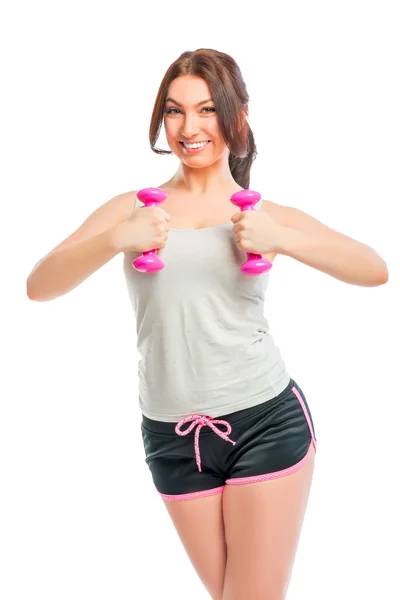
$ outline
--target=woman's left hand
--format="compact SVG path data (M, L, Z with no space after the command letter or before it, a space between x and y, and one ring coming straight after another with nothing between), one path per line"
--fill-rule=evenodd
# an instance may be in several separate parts
M279 250L284 228L275 221L264 211L247 210L236 213L232 216L231 220L234 225L233 230L234 238L238 248L243 251L260 254L266 254L280 251Z

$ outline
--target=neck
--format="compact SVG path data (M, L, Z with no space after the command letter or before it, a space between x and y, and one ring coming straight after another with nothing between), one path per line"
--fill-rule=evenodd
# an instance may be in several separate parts
M191 167L181 162L177 172L168 183L176 189L193 194L209 194L221 189L232 188L242 189L233 178L229 168L228 157L223 157L214 163L203 168L197 168Z

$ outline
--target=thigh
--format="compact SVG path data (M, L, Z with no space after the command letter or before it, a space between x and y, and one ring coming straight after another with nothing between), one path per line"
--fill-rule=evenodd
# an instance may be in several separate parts
M226 548L222 510L222 492L204 497L181 501L163 500L182 543L191 562L199 577L213 600L221 600L223 588L226 562Z
M221 600L226 562L226 549L222 511L222 494L225 484L224 478L212 469L207 459L207 451L202 461L202 468L200 472L197 464L193 436L179 437L175 432L175 425L169 424L155 423L146 418L146 428L142 423L142 433L147 465L150 470L156 489L161 496L187 554L202 583L214 600ZM208 448L204 439L204 450Z
M224 586L223 600L241 600L248 597L254 600L284 600L293 566L312 481L315 451L312 447L307 459L299 469L283 477L242 485L226 486L223 495L223 508L227 549L227 562Z

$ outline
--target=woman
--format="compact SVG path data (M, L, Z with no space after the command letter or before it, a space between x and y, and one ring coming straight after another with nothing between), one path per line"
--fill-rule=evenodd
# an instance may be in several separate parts
M143 419L141 426L147 462L154 481L192 563L213 600L281 600L286 595L313 477L316 438L310 410L301 388L291 379L263 314L268 272L252 278L239 270L247 252L259 253L272 263L278 254L284 254L345 282L362 286L379 286L389 279L385 262L373 249L333 230L303 212L262 199L253 211L239 212L229 200L234 193L250 187L250 169L256 154L255 139L247 121L248 95L239 68L231 56L208 48L182 54L167 70L156 98L150 128L150 146L156 153L166 153L154 147L163 123L171 151L180 159L179 168L169 181L159 185L169 196L160 207L142 207L134 192L123 193L98 208L80 227L35 266L26 283L29 298L43 302L69 292L120 252L124 252L124 271L137 322L139 365L139 398ZM165 266L159 273L147 274L136 271L131 264L140 253L157 247Z

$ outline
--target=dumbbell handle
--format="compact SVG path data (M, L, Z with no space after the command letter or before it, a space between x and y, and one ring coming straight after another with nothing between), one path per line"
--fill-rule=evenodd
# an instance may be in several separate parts
M247 252L247 260L241 267L242 272L248 275L258 275L264 273L272 268L272 264L261 256L263 255ZM246 189L235 193L231 197L231 202L235 205L239 207L241 211L250 210L255 210L255 205L261 198L261 193Z
M164 263L157 257L157 249L153 249L148 251L143 252L141 256L137 257L133 262L132 265L138 272L149 273L157 272L164 268ZM167 198L168 194L160 188L145 188L138 191L137 196L144 205L145 207L154 206L158 206Z

